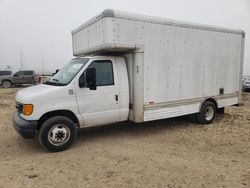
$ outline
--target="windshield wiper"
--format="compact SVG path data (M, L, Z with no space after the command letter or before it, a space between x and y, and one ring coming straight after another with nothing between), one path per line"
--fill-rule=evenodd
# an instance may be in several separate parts
M43 84L58 86L65 86L66 84L55 82L47 81Z
M58 82L59 82L59 80L54 78L51 80Z

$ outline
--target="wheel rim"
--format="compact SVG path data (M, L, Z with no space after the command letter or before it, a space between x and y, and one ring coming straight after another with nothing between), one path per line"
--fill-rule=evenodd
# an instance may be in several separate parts
M4 82L3 83L3 87L5 88L9 88L11 84L9 83L11 82L6 81Z
M55 146L60 146L64 144L69 140L70 136L70 131L68 127L66 125L62 124L58 124L58 125L53 126L48 133L48 139L51 144Z
M212 106L208 106L205 110L205 118L208 122L209 121L213 118L214 114L214 110Z

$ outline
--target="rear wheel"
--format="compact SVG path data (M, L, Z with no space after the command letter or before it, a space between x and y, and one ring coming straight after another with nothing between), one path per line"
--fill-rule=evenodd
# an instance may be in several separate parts
M2 82L2 87L5 88L10 88L12 84L11 83L10 81L6 80Z
M48 151L55 152L62 151L66 149L73 143L76 138L77 134L77 128L72 120L66 117L62 116L55 116L45 121L42 126L39 132L38 136L39 142L43 148L47 149Z
M202 106L199 113L196 114L196 119L198 123L205 124L209 124L213 122L215 118L216 114L216 107L214 103L210 101L205 101L202 105Z

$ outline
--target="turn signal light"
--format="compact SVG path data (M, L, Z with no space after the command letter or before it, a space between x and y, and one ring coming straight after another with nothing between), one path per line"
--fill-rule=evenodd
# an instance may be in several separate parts
M31 104L23 104L23 114L27 116L32 114L33 110L33 105Z

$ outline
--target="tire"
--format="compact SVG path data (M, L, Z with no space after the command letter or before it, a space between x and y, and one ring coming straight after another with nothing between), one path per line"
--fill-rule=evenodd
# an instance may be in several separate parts
M216 114L216 107L214 103L209 101L205 101L202 105L199 113L196 114L196 119L198 123L205 124L210 124L214 121Z
M76 138L77 134L77 128L72 120L64 116L54 116L45 121L39 131L38 135L38 139L41 146L45 149L51 152L57 152L62 151L66 149L72 145Z
M2 87L5 88L10 88L12 84L9 80L4 80L2 83Z

